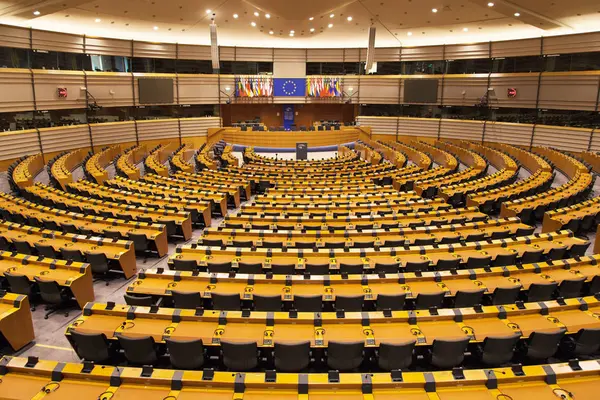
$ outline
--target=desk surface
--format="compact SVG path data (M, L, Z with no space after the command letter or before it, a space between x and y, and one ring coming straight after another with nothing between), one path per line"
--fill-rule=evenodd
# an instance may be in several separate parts
M18 351L23 347L34 340L35 337L30 306L27 296L0 291L0 332L4 337L14 351Z

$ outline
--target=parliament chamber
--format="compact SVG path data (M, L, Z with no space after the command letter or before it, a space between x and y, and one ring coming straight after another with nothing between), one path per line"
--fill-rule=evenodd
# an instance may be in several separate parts
M0 5L0 249L0 400L52 399L247 400L268 398L288 400L468 400L595 400L600 383L600 174L600 16L596 2L480 1L410 2L341 1L296 3L272 0L150 2L74 1L36 3L10 0Z

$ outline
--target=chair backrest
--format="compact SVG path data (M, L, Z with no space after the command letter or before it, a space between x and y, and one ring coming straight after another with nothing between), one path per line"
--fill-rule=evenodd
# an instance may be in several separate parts
M225 262L223 263L208 263L208 264L207 268L210 273L226 273L230 271L231 269L231 262Z
M29 243L25 241L14 239L16 240L12 240L13 246L18 253L29 255L32 255L32 249Z
M294 306L298 311L303 312L322 312L322 295L294 295Z
M520 334L515 334L513 335L500 337L490 336L486 337L482 345L481 362L490 366L499 366L502 364L507 363L513 358L514 354L515 348L520 338Z
M493 265L496 266L507 266L516 264L517 256L517 254L511 253L509 254L498 254L494 260Z
M363 272L363 264L351 264L341 263L339 272L341 273L348 274L362 274Z
M128 239L129 240L133 242L135 251L143 252L149 249L148 241L146 235L144 234L132 233L128 233L127 237Z
M273 274L280 275L294 275L296 271L296 267L295 264L272 264L271 266L271 270Z
M590 355L596 353L600 348L600 329L596 328L585 328L579 330L576 335L573 336L574 342L574 347L573 352L575 356Z
M527 296L527 302L535 302L551 300L553 296L554 291L557 289L558 285L556 282L551 282L547 283L532 283L529 288Z
M377 310L391 310L395 311L404 309L406 294L377 294L376 305Z
M460 259L455 258L452 258L448 259L439 259L437 263L434 265L434 269L440 271L447 271L453 269L458 269L460 266Z
M283 303L280 295L271 295L273 296L265 295L253 295L254 307L255 311L281 311Z
M178 340L167 338L165 340L172 367L178 369L193 370L201 368L204 363L204 347L201 339L191 340Z
M10 244L5 237L1 236L0 237L0 250L5 251L9 250L10 248Z
M454 306L456 308L468 307L472 307L477 304L481 304L482 300L485 290L481 289L479 290L468 291L464 290L459 290L456 292Z
M450 368L458 366L464 361L464 354L467 348L470 338L466 337L464 338L438 340L440 339L434 339L431 352L431 364L438 368Z
M429 261L418 262L408 261L404 266L406 272L420 272L427 271L429 266Z
M213 305L213 309L218 310L240 310L241 306L240 295L237 293L228 294L216 293L213 292L211 295Z
M281 343L275 342L274 347L274 358L275 368L277 371L288 372L299 372L307 368L310 362L310 341L302 341L304 342L292 343Z
M470 256L467 261L467 268L471 269L478 268L482 268L490 265L491 260L491 256L484 256L478 257Z
M249 240L250 241L240 240L233 240L232 245L234 247L250 248L254 246L254 245L253 241Z
M59 257L57 253L51 245L47 245L35 243L34 246L40 256L42 256L55 259Z
M248 274L260 274L263 272L261 263L248 263L240 262L239 265L238 271L239 273Z
M118 338L119 345L124 351L125 357L130 364L137 365L150 365L155 364L158 360L154 338L151 336L135 337L129 337L121 335Z
M220 247L223 246L223 242L222 239L213 239L203 238L202 241L202 246Z
M103 333L92 333L78 332L77 329L72 329L69 336L73 345L73 347L80 358L86 361L90 361L96 363L106 363L111 357L108 340Z
M176 308L191 309L195 309L202 306L203 304L202 298L199 292L184 292L180 291L172 290L172 297L175 309Z
M198 265L196 260L188 260L176 259L177 258L173 259L173 269L177 270L178 271L194 271L198 270Z
M31 296L33 283L29 280L27 276L8 272L4 272L4 276L7 280L11 291L13 293Z
M530 263L534 263L540 261L543 255L543 250L539 249L541 250L528 250L524 252L521 258L521 263L526 264Z
M351 296L337 295L335 301L335 309L338 310L351 311L349 312L356 311L362 311L364 299L364 296L360 295L355 296Z
M415 340L408 340L410 341L396 343L390 342L380 342L379 347L378 360L378 364L381 369L388 371L406 368L412 364L413 360L413 352L416 342Z
M518 297L520 293L521 289L518 285L513 287L498 287L494 290L492 298L492 304L495 305L514 304Z
M147 296L143 295L142 296L138 295L133 295L125 293L124 296L127 305L136 306L151 306L155 304L154 300L153 300L152 296L148 295Z
M341 371L347 371L355 369L359 367L363 360L364 341L350 342L329 341L327 349L327 363L330 368Z
M34 277L35 281L39 289L41 298L45 303L56 304L56 305L61 304L66 300L64 296L61 288L56 281L44 280L38 277Z
M84 256L83 255L81 251L77 249L74 249L60 248L61 257L64 259L69 260L75 262L85 262Z
M585 279L583 277L579 279L566 279L561 282L558 287L558 290L561 297L567 298L580 297L582 292Z
M390 264L384 263L376 263L375 266L375 272L380 273L398 273L400 264L396 263L392 263Z
M256 342L229 342L221 339L221 346L223 353L223 363L229 370L236 371L248 371L257 367L258 363L258 354Z
M329 265L327 264L307 264L305 270L307 272L311 275L328 275L329 273Z
M107 257L104 253L86 252L86 257L87 261L90 265L93 273L101 273L99 274L105 273L109 271L109 266Z
M553 332L541 332L535 331L531 333L527 341L527 352L526 354L528 359L538 361L543 361L554 355L558 348L560 341L565 333L564 329Z
M435 292L433 293L419 293L416 298L415 303L415 309L428 309L432 307L442 307L445 294L445 292Z

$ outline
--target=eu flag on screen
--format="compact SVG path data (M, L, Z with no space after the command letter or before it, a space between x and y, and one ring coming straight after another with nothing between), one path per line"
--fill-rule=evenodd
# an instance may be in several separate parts
M306 94L306 78L274 78L274 96L299 96L304 97Z

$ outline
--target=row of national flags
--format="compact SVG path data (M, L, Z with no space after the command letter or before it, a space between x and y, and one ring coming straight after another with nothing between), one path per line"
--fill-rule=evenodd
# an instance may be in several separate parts
M334 97L341 97L343 93L341 88L342 84L342 77L328 77L320 76L303 79L295 79L277 78L257 76L235 76L235 97L273 97L275 92L279 96L304 96L321 98ZM274 81L280 88L274 91Z
M235 77L235 97L273 97L273 82L272 78L268 77L244 76Z

